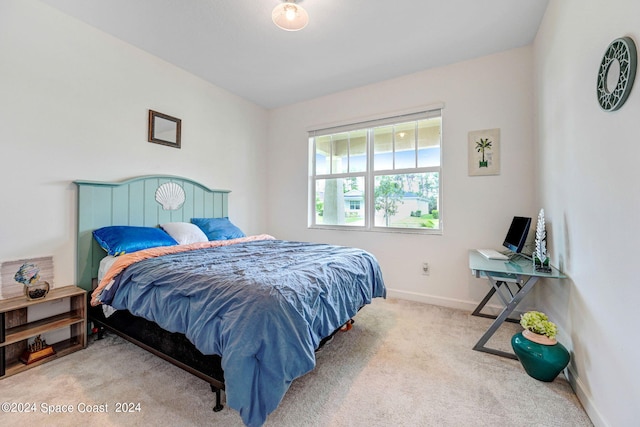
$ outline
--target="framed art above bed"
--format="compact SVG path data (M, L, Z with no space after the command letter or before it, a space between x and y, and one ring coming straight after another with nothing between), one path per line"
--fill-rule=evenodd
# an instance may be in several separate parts
M148 125L148 141L154 143L181 149L181 119L151 110L149 110Z

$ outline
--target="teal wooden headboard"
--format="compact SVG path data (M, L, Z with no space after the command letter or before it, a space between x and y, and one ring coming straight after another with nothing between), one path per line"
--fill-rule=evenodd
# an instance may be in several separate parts
M228 190L214 190L192 180L176 176L158 175L138 177L119 182L74 181L78 188L76 285L90 291L92 287L92 279L96 278L100 261L107 253L94 241L92 233L94 229L111 225L154 226L168 222L190 222L191 217L228 217ZM184 191L184 202L179 209L165 210L156 200L156 192L159 187L168 182L177 183Z

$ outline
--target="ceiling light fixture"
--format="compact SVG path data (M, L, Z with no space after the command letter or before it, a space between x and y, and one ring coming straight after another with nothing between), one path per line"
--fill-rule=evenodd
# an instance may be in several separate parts
M307 12L301 7L295 3L295 0L285 0L285 2L273 8L272 17L273 22L280 28L287 31L297 31L303 29L308 23L309 18Z

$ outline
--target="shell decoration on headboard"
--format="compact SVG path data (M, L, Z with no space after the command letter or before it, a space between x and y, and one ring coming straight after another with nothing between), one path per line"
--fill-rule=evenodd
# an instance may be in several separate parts
M164 210L176 210L181 208L185 201L185 193L183 188L175 182L167 182L158 187L155 194L155 200L161 205Z

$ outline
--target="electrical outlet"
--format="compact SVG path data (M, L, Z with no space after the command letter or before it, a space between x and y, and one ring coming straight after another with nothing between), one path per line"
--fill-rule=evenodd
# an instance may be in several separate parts
M428 276L430 272L430 268L428 263L426 262L425 261L422 265L422 274Z

